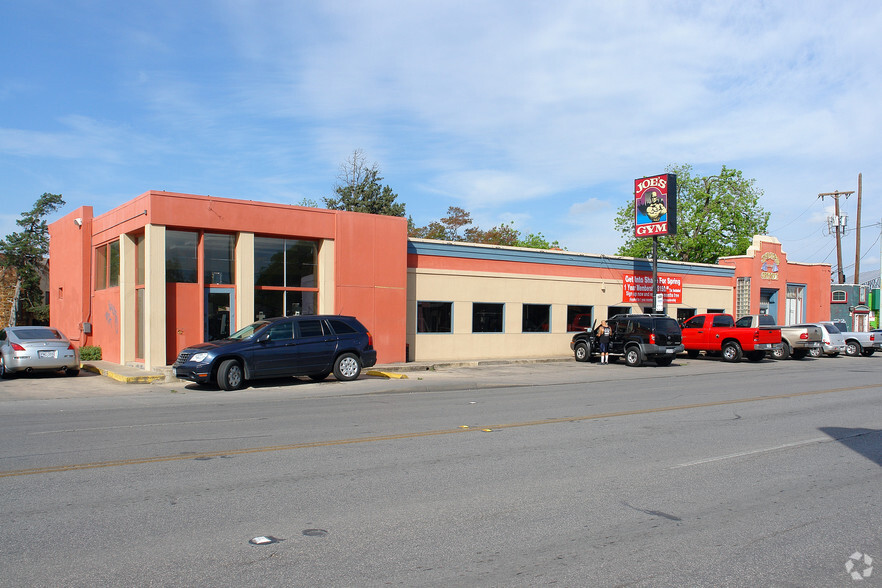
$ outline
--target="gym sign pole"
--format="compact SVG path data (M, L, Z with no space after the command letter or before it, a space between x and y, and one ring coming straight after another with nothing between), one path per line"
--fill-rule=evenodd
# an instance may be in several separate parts
M676 174L663 174L634 180L635 188L634 192L635 202L635 236L639 238L652 237L653 294L652 298L655 312L664 310L663 297L658 291L658 271L657 266L658 256L657 249L659 235L676 235L676 221L677 199Z

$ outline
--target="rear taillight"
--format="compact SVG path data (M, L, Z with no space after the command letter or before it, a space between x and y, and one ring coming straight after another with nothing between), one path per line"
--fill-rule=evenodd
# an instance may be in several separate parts
M16 343L11 343L11 346L13 350L18 351L26 351L26 349L22 346Z
M649 337L649 340L650 344L656 344L656 339L655 334L651 333Z
M872 343L875 339L875 335L871 334L869 339Z
M808 334L806 333L801 333L799 337L799 338L803 340L807 340L808 338Z
M75 351L75 348L71 342L68 347L68 350L73 351Z
M760 337L759 336L759 331L757 330L755 330L753 338L754 342L758 342Z
M373 339L372 334L368 331L366 332L368 339L368 347L371 348L373 347Z

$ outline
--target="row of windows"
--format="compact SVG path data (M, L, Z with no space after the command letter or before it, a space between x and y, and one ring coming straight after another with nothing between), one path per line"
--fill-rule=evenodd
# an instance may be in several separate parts
M417 305L417 333L453 333L453 302L419 301ZM504 317L505 303L485 303L473 302L472 307L472 333L504 333ZM521 333L550 333L551 304L522 304ZM593 306L584 306L572 305L567 307L567 331L578 331L592 328Z
M257 291L264 293L260 296L262 305L274 309L298 308L302 310L313 305L317 288L317 243L308 241L256 237L254 247L254 283ZM166 234L166 283L196 283L198 279L198 249L199 233L168 230ZM203 282L207 285L231 285L235 283L235 239L233 235L205 233L203 237ZM96 247L96 290L119 286L120 260L119 241ZM144 237L136 237L138 265L138 285L144 284Z

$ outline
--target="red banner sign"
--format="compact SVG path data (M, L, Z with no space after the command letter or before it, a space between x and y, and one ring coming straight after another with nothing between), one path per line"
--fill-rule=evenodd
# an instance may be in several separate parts
M639 304L652 304L653 283L651 274L623 274L623 302ZM664 296L665 304L682 304L682 278L678 276L660 276L658 278L658 292Z

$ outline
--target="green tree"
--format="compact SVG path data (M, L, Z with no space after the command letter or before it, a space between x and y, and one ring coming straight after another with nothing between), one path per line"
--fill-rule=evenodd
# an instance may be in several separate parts
M23 231L12 233L0 241L0 267L11 267L17 270L19 292L17 302L18 316L12 317L17 323L25 313L32 315L37 321L44 322L49 319L49 307L45 303L41 282L49 249L49 240L48 227L45 217L62 207L65 203L60 195L45 193L39 197L30 211L22 213L21 218L15 222Z
M408 218L408 233L409 237L475 243L525 247L541 249L560 248L557 240L549 243L541 233L532 234L522 237L521 232L515 228L513 222L498 225L486 230L472 224L471 214L462 208L450 206L446 216L423 227L419 227L414 224L412 218Z
M677 235L658 237L658 258L689 262L716 263L720 257L745 254L755 234L766 234L770 214L758 204L763 191L756 187L754 179L745 179L740 171L723 166L719 174L711 176L695 176L690 165L668 166L667 172L677 175ZM632 198L616 212L615 227L626 241L616 252L620 255L638 257L651 257L652 239L635 237L634 203Z
M397 196L388 185L380 186L383 179L376 163L371 166L367 165L363 151L356 149L349 160L342 164L338 176L338 182L335 188L336 197L323 199L328 209L349 211L394 216L405 216L405 204L395 202Z

